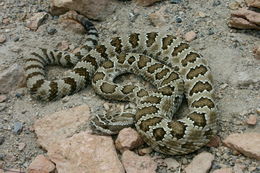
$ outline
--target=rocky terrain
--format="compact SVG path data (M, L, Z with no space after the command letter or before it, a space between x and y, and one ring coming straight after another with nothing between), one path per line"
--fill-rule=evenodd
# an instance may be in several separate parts
M0 2L0 167L0 172L94 172L120 172L135 173L142 172L172 173L176 172L245 173L255 173L260 172L260 125L259 121L260 109L260 53L259 10L255 8L260 4L259 0L232 0L202 0L198 1L186 0L167 0L160 2L145 0L123 1L97 1L93 3L89 0L89 10L82 5L64 4L57 4L58 1L9 0ZM114 36L132 32L161 31L166 31L186 39L194 49L202 54L208 62L212 70L216 92L216 102L218 106L218 134L208 145L194 153L183 156L168 156L155 152L142 141L134 129L130 128L122 130L118 136L97 136L91 134L87 122L91 116L101 111L110 109L123 108L128 105L111 103L98 97L90 86L75 94L53 102L42 102L31 98L25 86L25 79L23 67L25 58L38 47L74 51L85 41L84 28L74 21L61 19L60 15L69 9L76 10L92 19L100 35L100 42ZM48 79L59 78L66 69L55 67L48 67ZM137 78L131 76L119 79L143 83ZM236 11L242 7L247 8L249 2L254 5L248 11ZM233 22L229 23L231 15ZM230 28L236 27L244 29Z

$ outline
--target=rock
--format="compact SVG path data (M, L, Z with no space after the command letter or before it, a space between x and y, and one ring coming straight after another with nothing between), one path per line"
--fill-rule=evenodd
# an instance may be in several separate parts
M250 7L253 7L260 8L260 1L258 0L245 0L246 4Z
M168 158L164 159L165 164L166 162L167 168L167 169L174 170L176 170L179 166L180 168L180 163L175 160L176 159L171 158Z
M256 46L253 50L253 52L255 56L256 59L260 60L260 46Z
M21 133L23 128L23 124L20 122L15 122L12 129L12 132L16 134L20 134Z
M260 149L259 151L260 145L260 133L245 133L243 134L232 134L227 137L223 142L226 146L234 150L236 150L245 155L251 158L254 158L260 160Z
M10 23L10 20L8 18L4 18L6 19L3 19L2 23L6 25Z
M27 173L50 173L54 172L55 168L55 165L48 159L43 155L38 155L32 162L29 166L27 171L29 172Z
M49 28L48 26L47 30L48 34L53 35L58 31L54 28Z
M250 125L255 125L257 122L257 116L255 115L250 115L246 121L247 124Z
M214 173L233 173L232 168L220 168L222 169L218 169L214 171L212 172Z
M7 93L18 88L18 87L22 87L25 86L25 73L23 67L17 64L13 64L13 65L4 71L0 73L0 93Z
M243 173L245 168L245 165L237 164L237 162L233 168L234 172L237 173Z
M7 96L5 95L0 95L0 103L5 102L7 100Z
M211 167L212 163L213 159L214 161L214 157L211 153L205 152L203 152L193 158L192 162L185 168L186 173L207 173Z
M0 43L4 43L6 40L6 36L4 34L0 34Z
M124 166L127 173L156 173L157 164L155 162L150 156L139 156L133 152L128 150L122 154L122 162Z
M126 150L130 150L136 148L144 143L144 142L141 137L136 130L135 130L131 128L125 128L120 131L116 140L115 143L116 148L121 152L125 151Z
M150 21L151 21L154 26L159 27L164 26L166 23L165 17L163 16L165 16L164 11L165 11L165 7L162 7L161 9L154 13L151 13L149 16Z
M255 29L260 30L260 13L259 13L245 9L240 9L231 13L231 17L229 22L229 26L232 27L240 29Z
M162 1L160 0L135 0L133 1L139 5L144 6L150 6L156 2Z
M176 21L177 23L181 23L182 22L182 18L180 17L176 17Z
M194 31L189 31L191 32L187 32L184 37L186 41L190 42L191 41L195 39L197 35L196 34Z
M182 0L170 0L171 3L175 4L179 4Z
M88 18L98 20L103 20L108 16L114 12L116 7L117 7L116 2L117 1L111 0L110 1L104 0L51 0L51 13L55 15L59 15L64 13L65 11L72 10L76 11L85 16Z
M145 147L147 148L143 148L139 150L138 149L138 154L142 156L146 154L148 154L152 152L154 150L150 147Z
M82 172L99 173L103 172L110 173L125 173L122 165L118 158L113 142L112 138L109 136L98 136L92 135L87 132L81 132L76 134L69 138L63 139L56 142L56 144L50 146L48 152L50 159L56 164L56 168L58 172L66 173L78 173Z
M259 115L260 115L260 107L256 109L256 113Z
M209 147L215 147L215 148L220 146L221 144L221 140L219 136L214 136L209 142L207 145Z
M26 147L26 143L19 143L18 146L18 150L21 151Z
M36 31L38 28L43 22L43 21L47 19L48 15L46 12L38 12L40 13L35 13L34 16L32 16L28 21L27 19L26 26L27 27L31 29L31 30Z
M228 4L228 7L233 10L238 10L236 9L243 7L241 6L242 4L241 3L243 2L240 2L237 0L233 1L232 2Z
M41 146L47 150L53 144L62 139L73 136L78 130L88 123L90 116L89 108L86 104L81 106L76 107L69 109L60 111L49 115L45 115L43 118L36 121L33 126L36 134L38 138L37 141Z

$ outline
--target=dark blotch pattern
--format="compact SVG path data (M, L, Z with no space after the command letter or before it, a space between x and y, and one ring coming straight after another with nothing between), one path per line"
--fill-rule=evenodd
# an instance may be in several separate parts
M115 50L119 55L122 51L122 46L123 48L122 43L120 37L116 37L112 39L110 43L111 43L111 45L115 47Z

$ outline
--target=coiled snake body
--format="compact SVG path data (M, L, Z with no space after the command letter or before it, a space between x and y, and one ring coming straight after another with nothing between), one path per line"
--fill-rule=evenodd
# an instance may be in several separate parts
M134 33L120 37L115 37L102 44L97 44L98 35L96 30L93 25L82 16L73 14L66 16L78 21L84 25L88 32L87 42L83 46L79 52L75 54L54 50L43 49L40 53L33 52L31 57L27 59L25 68L27 75L27 85L34 97L44 100L53 100L73 93L84 88L91 79L92 85L97 93L103 97L111 100L128 101L136 103L136 109L132 109L113 116L103 115L96 115L89 124L97 131L108 134L114 134L123 128L135 124L137 130L144 140L155 150L166 154L175 155L186 154L194 151L205 145L216 132L216 121L215 104L213 98L213 89L210 71L205 60L197 53L192 50L187 43L172 35L153 32L147 33ZM118 75L130 72L141 76L146 80L150 82L156 89L149 91L141 86L130 84L118 84L113 81ZM62 79L50 81L46 81L44 67L49 64L53 64L65 66L75 66ZM184 97L185 96L188 102L189 113L178 120L174 116Z

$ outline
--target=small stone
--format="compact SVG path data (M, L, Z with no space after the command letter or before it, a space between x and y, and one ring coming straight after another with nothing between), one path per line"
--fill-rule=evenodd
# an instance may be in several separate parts
M2 23L6 25L10 23L10 20L7 18L6 18L2 20Z
M5 102L7 100L7 96L5 95L0 95L0 103Z
M4 43L6 40L6 36L4 34L0 34L0 43Z
M181 23L182 21L183 20L179 17L176 17L176 21L177 23Z
M206 14L203 12L199 11L198 14L199 17L204 18L206 17Z
M234 150L236 150L245 155L251 158L254 158L260 160L260 149L259 151L260 145L260 133L255 133L251 132L253 133L249 133L237 134L239 133L229 135L223 142L225 146L226 146Z
M138 149L138 154L142 156L146 154L148 154L152 152L154 150L150 147L146 147L148 148L143 148L139 150Z
M205 152L203 152L193 158L192 162L185 168L186 173L207 173L211 167L212 163L214 159L214 157L211 153Z
M191 41L195 39L197 35L196 34L194 31L189 31L191 32L187 32L184 37L186 41L190 42Z
M4 160L5 158L5 154L0 153L0 160Z
M176 170L179 166L180 168L180 163L175 160L176 159L170 158L166 158L165 160L164 158L164 162L166 163L168 169L172 170Z
M232 168L220 168L222 169L218 169L214 171L212 172L214 173L233 173Z
M256 113L260 115L260 107L256 109Z
M144 143L144 142L141 137L136 130L135 130L131 128L125 128L120 131L116 140L115 143L116 148L121 152L125 151L126 150L130 150L136 148Z
M150 156L139 156L133 152L128 150L122 154L122 162L127 173L156 173L157 164L156 163Z
M17 93L16 92L15 97L20 98L22 97L22 94L21 93Z
M260 60L260 46L256 46L253 50L253 52L255 56L256 59Z
M209 29L208 30L208 35L213 35L214 34L214 30L211 28Z
M23 128L23 124L20 122L15 122L12 129L12 132L16 134L20 134Z
M38 28L43 22L43 21L47 19L48 15L46 12L38 12L40 13L35 13L34 16L33 16L29 19L27 20L26 27L30 28L31 30L36 31Z
M0 145L2 145L4 143L5 139L5 137L4 136L0 136Z
M166 24L166 21L163 14L161 13L163 12L157 11L159 12L151 13L149 16L149 18L153 25L157 27L160 27Z
M217 6L221 4L222 3L218 0L216 0L213 2L213 6Z
M12 40L15 42L19 41L20 38L17 36Z
M43 155L38 155L32 162L29 166L28 169L28 173L50 173L54 172L55 169L55 165L48 159Z
M21 151L26 147L26 144L24 143L19 143L18 146L18 150Z
M47 28L47 30L48 34L53 35L58 31L54 28Z
M250 115L247 120L246 123L249 125L255 125L257 122L257 116L255 115Z
M170 0L170 3L177 4L178 4L183 0Z

